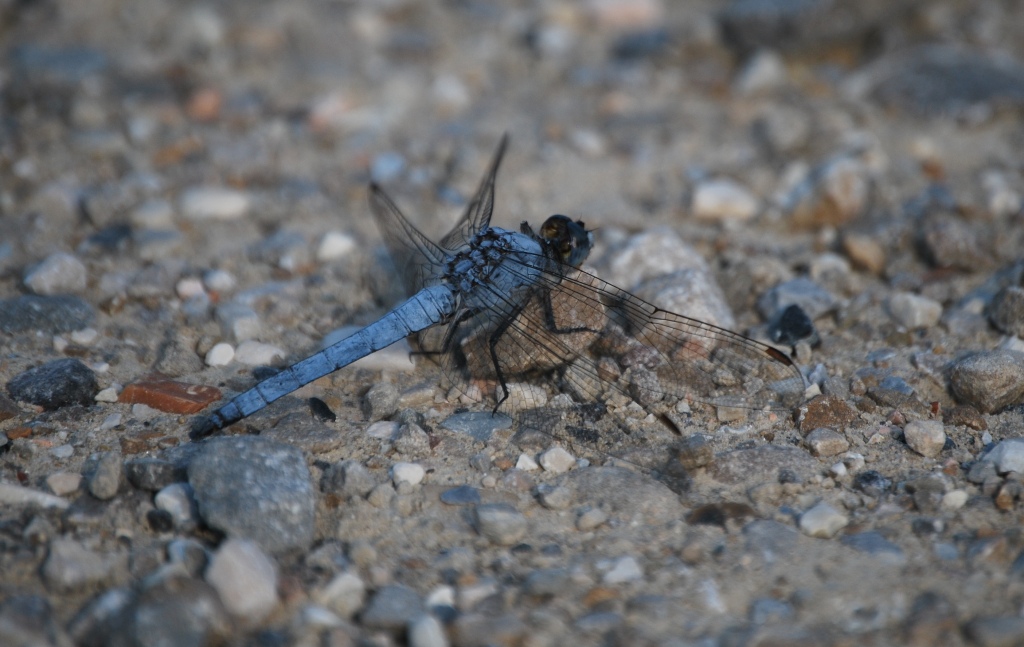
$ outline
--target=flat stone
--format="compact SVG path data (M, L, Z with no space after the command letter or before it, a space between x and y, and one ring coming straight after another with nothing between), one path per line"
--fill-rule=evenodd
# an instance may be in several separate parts
M858 416L857 412L840 397L829 395L820 395L800 407L798 422L800 430L805 433L824 427L835 429L843 429L854 421Z
M527 529L527 524L525 516L511 505L505 504L482 504L477 506L475 510L476 526L480 534L499 545L510 545L514 544L524 537Z
M118 401L131 404L143 404L168 413L183 414L192 414L197 413L222 398L222 392L214 386L198 385L157 377L148 377L126 386L118 396Z
M962 403L972 405L982 413L993 413L1012 405L1024 401L1024 353L1012 351L995 350L976 353L955 362L950 372L950 387L953 393Z
M53 494L59 497L63 497L77 492L81 486L83 479L82 475L77 473L61 471L48 475L46 479L47 485Z
M179 208L183 216L192 220L236 220L245 216L251 207L251 199L247 193L230 188L211 186L195 187L185 190L180 197Z
M744 222L756 215L759 209L758 199L747 189L735 181L727 178L720 178L700 182L694 189L691 209L695 218L705 220L720 221L724 220Z
M1024 473L1024 438L1009 438L1001 441L986 454L982 457L982 461L993 465L998 474L1006 474L1011 472Z
M55 334L70 332L88 327L94 323L96 315L92 307L79 297L67 295L53 296L25 295L0 300L0 332L11 334L32 330Z
M371 598L366 608L360 616L361 624L371 629L395 630L404 629L409 622L420 615L423 611L423 601L415 591L402 585L389 585L378 590Z
M576 464L576 458L566 450L560 446L556 445L540 454L538 462L545 471L556 474L560 474L566 472Z
M889 313L897 323L908 329L929 328L934 327L940 320L942 313L942 307L940 303L930 298L909 293L902 292L891 295L887 301L887 306Z
M810 432L805 438L805 442L815 456L832 456L846 452L849 448L849 443L845 437L832 429L826 428L819 428Z
M217 592L226 610L231 614L254 624L268 615L277 606L277 566L273 559L264 553L256 542L242 539L227 539L214 553L205 574L205 579Z
M917 420L907 423L904 429L904 436L908 446L917 453L927 457L934 457L939 455L945 445L946 439L942 421L936 420Z
M862 553L874 556L889 564L899 565L905 562L905 556L901 548L888 540L875 530L844 535L839 539L842 544Z
M849 523L849 518L825 502L820 502L800 515L799 525L801 532L812 537L831 538Z
M392 479L397 488L402 482L413 486L418 485L423 481L426 471L424 467L418 463L402 462L397 462L392 469Z
M28 271L23 278L26 287L33 293L38 295L51 296L61 294L75 294L82 293L86 287L88 275L85 265L76 257L67 253L59 252L48 256L45 260Z
M240 436L228 438L214 438L204 442L201 452L189 463L188 476L202 517L208 525L224 532L230 537L253 539L265 550L273 554L308 548L312 541L314 532L315 500L310 474L303 454L293 447L253 436Z
M441 428L460 433L464 433L481 442L488 442L495 431L511 428L513 422L510 417L502 414L495 415L488 412L465 412L453 414L440 423Z
M64 509L71 505L69 501L63 497L9 483L0 482L0 503L11 506L22 506L26 507L33 506L45 508L52 508Z
M76 404L87 406L92 404L94 396L99 390L95 375L87 366L77 359L68 358L51 361L23 372L13 378L7 385L7 391L14 400L28 402L42 407L47 410L53 410Z
M251 366L272 366L284 360L288 355L286 351L274 345L247 339L239 344L235 352L234 359L239 363Z

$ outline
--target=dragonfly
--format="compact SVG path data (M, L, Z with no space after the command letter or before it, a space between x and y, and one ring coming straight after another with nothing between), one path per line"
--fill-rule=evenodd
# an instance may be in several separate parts
M653 415L682 409L693 403L765 411L789 409L800 402L808 382L787 352L708 323L664 310L581 269L595 242L583 222L563 215L549 216L537 230L524 221L516 231L491 226L497 174L509 140L504 136L478 188L451 231L436 243L413 225L377 183L370 183L369 206L409 297L374 323L281 371L236 396L193 426L192 438L203 438L263 409L276 400L367 355L419 332L421 351L438 359L447 383L469 401L487 402L493 415L510 414L550 435L551 420L562 419L577 438L589 435L584 426L608 410L637 406ZM554 409L562 414L536 415Z

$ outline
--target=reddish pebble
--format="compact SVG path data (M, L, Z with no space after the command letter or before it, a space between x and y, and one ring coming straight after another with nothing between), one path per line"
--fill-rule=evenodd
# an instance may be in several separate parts
M195 385L162 378L145 378L125 387L119 396L118 402L133 404L140 403L168 413L189 414L198 412L221 398L221 391L213 386Z
M202 88L196 92L190 97L186 107L186 112L188 116L197 121L206 122L215 120L219 117L223 104L223 95L217 89L211 88Z

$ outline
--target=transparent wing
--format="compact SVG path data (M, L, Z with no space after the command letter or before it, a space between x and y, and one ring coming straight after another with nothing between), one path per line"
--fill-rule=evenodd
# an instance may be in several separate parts
M414 294L422 288L436 280L447 257L446 252L417 229L401 212L379 185L371 182L369 200L371 209L390 256L403 283L408 297Z
M508 144L509 137L505 133L500 141L487 172L484 176L474 195L460 218L449 233L442 238L440 245L444 250L453 251L463 248L470 241L475 234L487 228L493 213L496 176Z
M679 492L687 487L689 478L672 447L681 442L679 418L689 425L688 416L679 414L681 402L764 411L786 411L802 402L806 383L798 367L780 350L707 323L661 309L586 272L538 259L549 267L529 288L513 293L502 292L495 307L450 325L442 366L447 379L460 393L518 419L517 445L545 447L554 439L569 447L578 446L651 473ZM649 413L670 424L651 423Z

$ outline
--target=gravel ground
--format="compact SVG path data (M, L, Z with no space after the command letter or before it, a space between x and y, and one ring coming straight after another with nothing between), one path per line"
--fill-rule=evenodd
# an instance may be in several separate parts
M1024 645L1024 222L1024 3L1018 2L678 2L665 0L215 3L2 1L0 5L0 529L0 643L7 645L648 645ZM788 417L694 409L677 430L638 418L631 435L652 453L672 454L683 471L671 480L601 441L538 445L447 396L434 366L393 348L314 383L205 443L188 442L194 414L386 311L398 297L367 207L367 184L377 179L425 232L442 233L463 207L503 132L513 142L498 182L495 224L511 228L563 212L597 230L593 265L602 277L626 288L669 284L673 309L759 337L790 341L819 395Z

